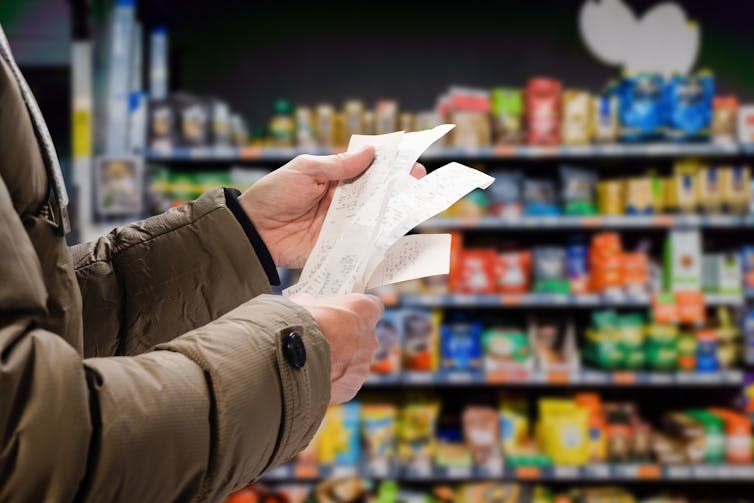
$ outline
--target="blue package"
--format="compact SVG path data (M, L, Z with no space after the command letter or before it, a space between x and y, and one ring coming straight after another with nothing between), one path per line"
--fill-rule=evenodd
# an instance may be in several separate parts
M741 328L744 340L744 363L749 366L754 365L754 309L747 309L741 317Z
M588 247L582 243L576 242L569 244L566 250L567 270L568 277L571 282L584 282L588 280Z
M338 466L357 466L361 458L360 418L361 408L359 403L354 401L339 405L340 411L332 419L340 423L337 427L342 428L342 435L341 440L345 441L347 448L336 452L334 464Z
M663 107L666 114L665 136L669 139L675 141L684 141L705 140L709 138L711 125L714 90L714 76L706 73L694 76L674 76L665 84L663 94Z
M482 359L481 338L482 326L480 322L476 321L468 323L457 323L443 324L441 328L441 352L442 368L446 370L457 371L477 370L481 368Z
M618 87L619 105L620 137L625 141L631 142L658 139L662 133L663 119L663 106L662 81L661 76L654 74L638 74L624 79Z

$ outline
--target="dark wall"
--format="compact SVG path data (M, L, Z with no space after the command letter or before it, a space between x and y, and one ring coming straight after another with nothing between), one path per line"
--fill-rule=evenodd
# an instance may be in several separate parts
M302 5L283 2L143 0L141 8L147 23L166 22L172 31L174 64L173 87L226 98L255 124L265 124L275 99L282 97L309 104L324 100L339 103L352 96L371 102L381 97L398 97L403 108L414 110L432 108L436 96L453 83L488 87L502 84L521 85L534 74L549 74L563 79L567 85L598 89L618 71L601 65L588 54L577 33L577 14L582 0L551 0L508 2L482 2L473 0L448 4L413 2L354 2L344 5L317 1ZM754 2L689 0L681 2L691 18L697 20L703 32L699 66L715 70L721 92L735 91L747 99L754 99ZM629 1L637 12L642 12L659 1Z

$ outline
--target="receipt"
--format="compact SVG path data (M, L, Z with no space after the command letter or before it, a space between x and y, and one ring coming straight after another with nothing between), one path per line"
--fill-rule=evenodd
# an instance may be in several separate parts
M436 275L449 274L451 234L417 234L402 237L388 249L383 260L376 268L367 282L366 289L374 289L384 285Z
M457 163L447 164L418 181L409 175L411 168L425 150L455 126L443 125L430 130L408 133L401 132L376 136L353 135L349 144L349 151L357 150L367 145L375 146L375 159L367 171L355 179L341 182L336 189L317 241L303 270L299 283L285 290L285 295L301 292L322 296L360 292L386 284L439 274L447 274L449 265L450 235L404 235L420 223L447 208L472 190L489 186L495 180L483 173Z

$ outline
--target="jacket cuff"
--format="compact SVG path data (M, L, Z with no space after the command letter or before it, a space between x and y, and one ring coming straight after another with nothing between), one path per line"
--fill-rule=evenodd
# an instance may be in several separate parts
M213 434L213 456L201 500L216 500L224 496L222 492L242 487L261 475L266 470L291 458L306 447L319 426L330 399L330 348L311 315L303 308L279 296L262 295L230 312L214 322L160 346L155 349L181 352L203 369L214 401L211 418ZM306 363L299 368L291 365L283 353L283 336L295 331L302 339L306 353Z
M271 285L280 286L280 279L274 262L269 251L261 237L255 228L238 201L238 197L241 193L239 190L230 188L223 188L227 207L233 214L243 229L257 256L266 274Z

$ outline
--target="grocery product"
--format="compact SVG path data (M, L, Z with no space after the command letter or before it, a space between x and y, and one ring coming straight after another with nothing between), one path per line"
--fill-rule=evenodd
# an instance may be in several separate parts
M622 182L618 180L602 180L597 185L597 198L598 212L603 215L621 215L625 213L625 200Z
M363 134L364 128L364 106L362 102L358 100L349 100L344 103L343 108L344 120L345 118L343 137L348 139L355 134Z
M502 467L502 456L498 414L493 407L483 406L467 406L463 413L462 420L465 443L470 447L474 463L478 466L484 466L494 470Z
M316 144L314 119L312 111L309 107L303 106L297 106L295 111L296 133L296 146L303 148L313 148Z
M507 252L501 252L498 256L495 272L497 291L501 293L522 293L526 292L530 289L531 281L531 253L527 251L511 251Z
M654 180L648 176L630 178L625 181L625 210L628 215L638 215L651 214L655 212L655 201L653 197L654 192L653 184Z
M543 77L530 79L525 90L525 110L527 129L527 143L537 145L557 145L560 141L561 83L554 79Z
M725 454L727 462L737 464L744 464L752 462L752 424L748 417L727 409L716 407L710 407L709 411L722 419L725 426Z
M522 129L523 97L520 89L512 88L494 88L490 94L493 125L494 142L498 144L515 144L520 142L522 138Z
M656 139L661 136L663 123L662 96L663 83L660 76L652 74L638 74L626 77L621 82L616 91L619 97L619 108L620 138L625 141L632 142Z
M595 393L582 392L575 395L574 398L577 406L588 411L588 438L587 457L589 462L604 462L607 458L607 444L605 428L605 422L602 402L599 395Z
M579 356L575 338L575 330L572 321L568 320L564 325L561 320L539 316L540 317L530 317L528 329L532 346L539 369L545 371L566 371L577 370L579 365Z
M379 343L379 347L371 364L370 369L372 372L380 374L389 374L398 372L401 368L401 358L402 332L404 328L403 312L396 310L389 309L384 312L382 319L376 324L375 333Z
M482 332L482 346L484 354L483 367L487 373L505 372L514 374L518 371L531 369L533 362L528 337L525 331L515 327L490 327Z
M359 462L361 455L360 449L361 445L359 420L360 412L360 405L356 402L350 402L345 404L329 406L321 427L317 434L317 459L320 464L352 466Z
M524 214L532 216L551 216L559 214L559 209L556 203L557 201L554 181L543 179L536 179L526 178L523 183L523 192Z
M676 141L701 140L709 138L712 118L712 102L714 94L714 78L709 72L704 72L694 75L673 75L666 83L663 90L665 105L666 120L665 135L668 139Z
M559 167L561 182L561 198L565 214L570 215L592 215L596 214L595 195L596 175L590 171L572 166L565 165Z
M459 490L452 503L524 503L529 501L525 488L519 484L494 482L476 482L462 485Z
M751 169L747 166L735 166L720 169L720 180L722 188L722 196L723 202L727 210L736 213L747 213L750 194L751 180Z
M739 107L738 112L738 141L745 144L754 143L754 105L748 104Z
M742 286L743 282L741 274L742 269L739 255L732 253L717 253L713 254L704 254L702 258L702 284L704 291L723 294L740 295L742 291Z
M581 145L588 144L592 139L592 128L590 112L591 101L592 97L588 92L580 90L566 89L562 94L562 102L561 123L560 130L562 143L568 145Z
M498 256L494 249L464 249L460 255L459 261L458 280L452 280L457 292L462 293L485 294L494 293L496 289L496 282L495 273L497 269L498 260Z
M736 118L738 111L738 100L736 96L732 95L727 95L723 96L715 96L713 99L713 106L711 130L713 141L720 143L731 143L736 141Z
M379 135L391 133L397 130L398 120L398 103L394 100L384 99L377 102L375 106L375 134Z
M714 213L718 212L722 209L724 200L723 187L721 176L722 170L715 166L702 167L698 172L698 198L699 204L704 211L710 213Z
M567 269L566 250L558 247L542 247L534 247L532 252L533 268L533 289L535 292L568 294L570 290L570 285L567 273Z
M528 412L528 405L525 399L521 398L508 398L503 400L499 407L501 443L504 454L507 458L513 455L522 454L524 445L528 442L530 431L530 426Z
M616 141L618 137L618 99L612 92L608 92L592 98L591 111L592 114L591 125L595 141L602 143L611 143Z
M396 454L397 409L394 404L367 403L362 406L361 413L361 433L363 442L366 466L378 473L386 471L394 461Z
M329 147L335 143L335 123L335 111L333 106L326 103L317 105L315 113L315 131L317 142L320 146Z
M431 468L435 446L435 436L440 405L436 402L410 402L401 410L398 429L398 452L402 464L420 470L425 470Z
M698 173L703 166L699 161L692 159L683 159L675 162L673 175L666 185L667 200L669 207L687 213L694 212L699 202L699 178Z
M438 345L440 313L427 310L410 309L405 311L402 316L403 322L403 335L404 339L403 350L403 368L408 371L435 371L438 367Z
M415 115L408 113L401 113L399 117L399 130L407 132L416 131L415 120Z
M719 364L717 356L718 346L717 334L715 330L705 328L696 331L697 345L696 361L698 371L715 371L719 370Z
M523 209L523 174L519 171L496 171L490 174L495 178L495 182L487 190L491 199L491 214L506 218L516 218L522 215Z
M441 368L445 370L479 370L482 366L481 333L482 329L480 321L470 322L464 322L444 323L441 328Z
M674 292L688 290L701 290L701 237L698 230L687 230L673 229L668 234L665 246L665 266L664 270L665 276L665 288Z
M295 119L293 115L293 107L290 101L284 100L278 100L275 104L275 112L270 121L269 129L272 145L276 147L289 147L293 146L295 135Z
M568 277L570 284L570 292L574 294L584 294L588 292L589 288L588 251L588 247L579 241L576 241L569 244L566 249L567 271Z
M703 462L710 464L715 464L724 462L725 456L725 443L724 424L721 418L715 414L703 409L692 409L685 412L688 416L696 420L703 428L704 445L703 452Z
M583 465L589 460L589 408L580 407L572 400L552 398L543 398L538 401L539 415L539 421L537 425L537 437L545 453L550 456L553 462L558 465Z

